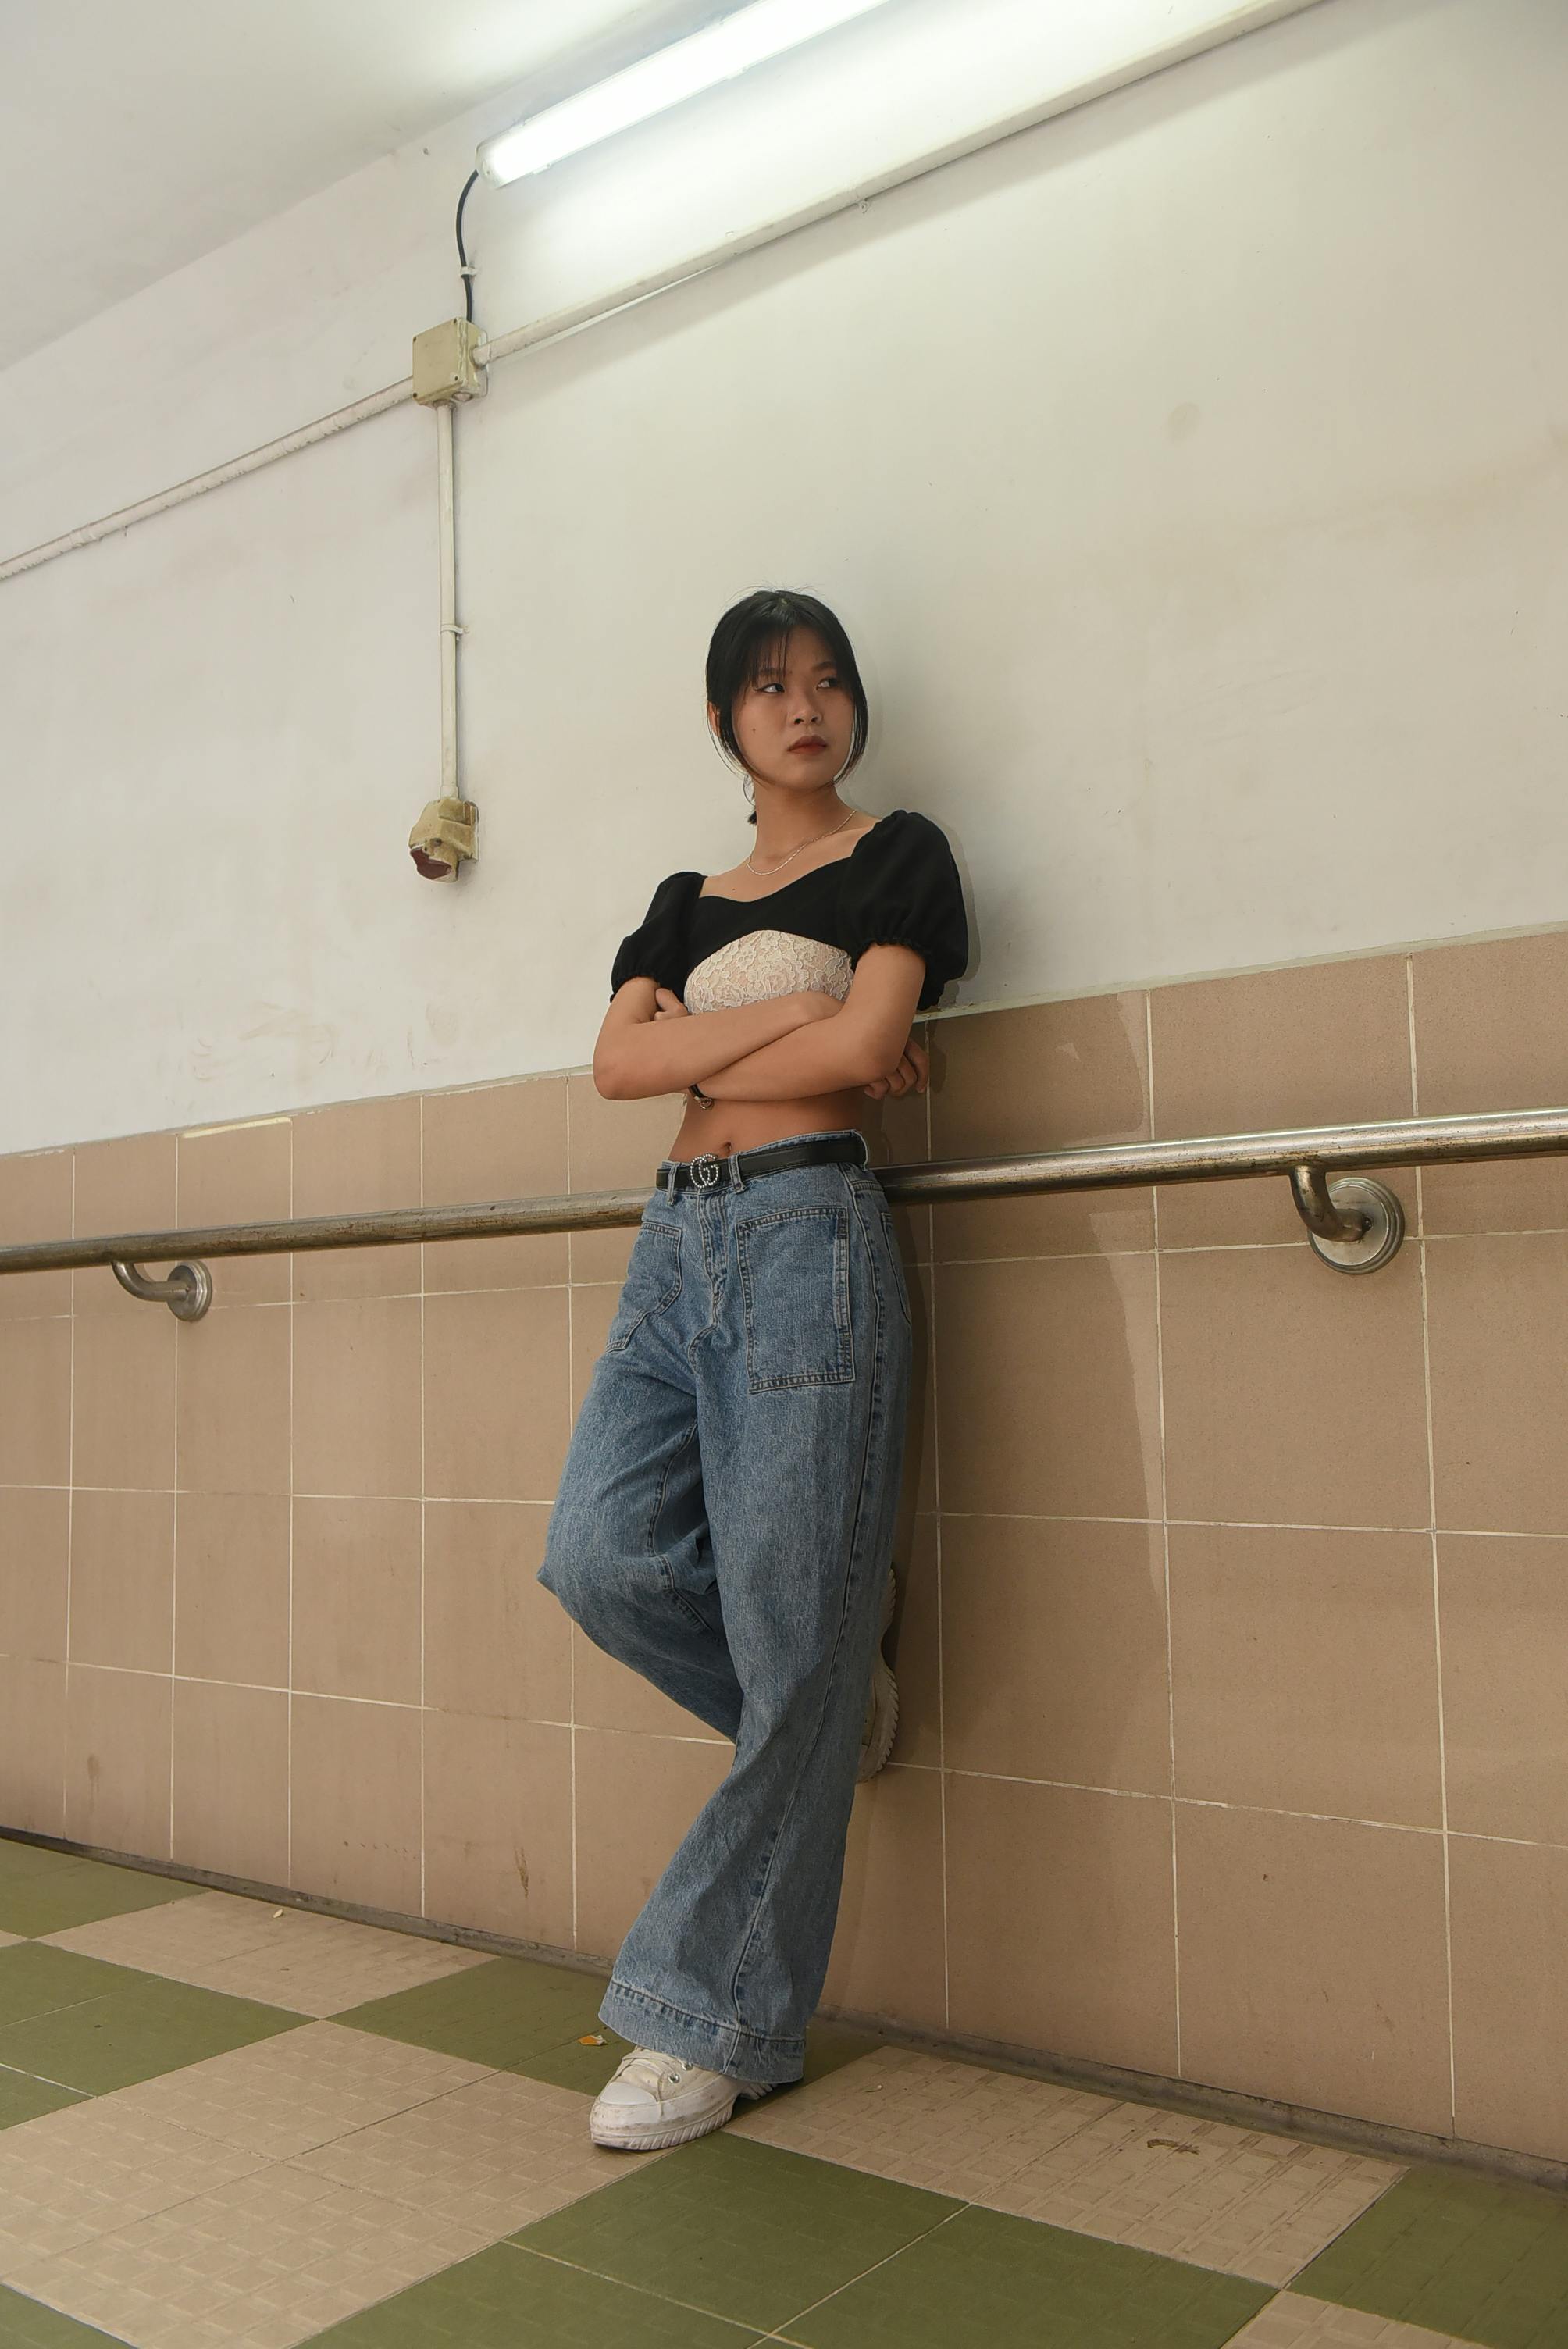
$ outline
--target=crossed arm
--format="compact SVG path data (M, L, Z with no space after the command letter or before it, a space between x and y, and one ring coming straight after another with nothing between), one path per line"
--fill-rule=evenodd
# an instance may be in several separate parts
M803 990L738 1008L693 1016L674 994L644 977L627 981L618 991L604 1019L593 1057L594 1086L605 1099L633 1099L684 1090L695 1081L714 1100L785 1100L860 1087L876 1097L925 1084L925 1055L910 1036L924 968L922 956L907 947L883 945L864 949L843 1003L821 990Z

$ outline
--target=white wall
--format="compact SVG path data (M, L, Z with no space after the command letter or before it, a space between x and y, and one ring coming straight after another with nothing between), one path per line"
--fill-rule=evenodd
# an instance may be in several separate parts
M498 365L489 398L459 419L466 785L482 807L482 860L452 889L417 880L404 842L437 777L432 419L409 409L0 589L0 742L14 825L0 884L0 1146L11 1149L585 1062L607 995L609 955L664 872L731 864L752 835L702 724L702 655L719 610L758 583L807 585L840 607L862 654L877 728L855 802L921 805L948 828L970 888L975 954L959 1008L1568 920L1563 647L1568 641L1568 339L1551 233L1568 198L1568 21L1556 0L1327 0L1305 14L1017 138L543 351ZM504 101L338 186L0 378L0 554L141 495L406 373L408 334L450 312L449 207L477 136L511 118ZM828 85L803 50L785 72L500 195L475 192L483 322L500 332L879 166L861 97L903 61L907 129L953 111L911 85L951 0L900 0L844 36ZM970 0L965 27L1038 23L1016 0ZM1006 111L1013 53L973 37Z

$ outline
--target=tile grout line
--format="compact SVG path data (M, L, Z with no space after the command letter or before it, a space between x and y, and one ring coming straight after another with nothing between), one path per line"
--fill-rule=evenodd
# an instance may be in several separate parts
M925 1211L931 1227L931 1303L928 1319L928 1362L932 1393L932 1474L934 1523L934 1534L937 1682L937 1775L944 2026L951 2031L951 1947L947 1815L948 1781L945 1725L944 1588L940 1450L940 1413L937 1331L939 1309L934 1225L932 1206L928 1202ZM925 1146L928 1162L935 1150L934 1102L928 1080L925 1099Z
M567 1628L568 1694L569 1835L571 1859L571 1947L575 1951L579 1946L579 1884L576 1690L577 1627L569 1619ZM571 1406L573 1389L573 1340L575 1315L573 1276L575 1270L575 1234L567 1233L567 1275L566 1290L569 1443L573 1430ZM566 1186L569 1194L573 1186L572 1114L572 1087L569 1081L562 1089Z
M419 1914L428 1916L428 1887L426 1631L427 1609L428 1466L427 1438L428 1374L426 1324L426 1298L428 1280L426 1243L419 1242L418 1255L419 1272L419 1568L418 1588L419 1656ZM422 1091L418 1097L418 1147L419 1198L421 1208L427 1204L426 1139L427 1097Z
M72 1600L72 1566L74 1555L75 1433L77 1408L75 1381L77 1315L76 1309L77 1271L69 1275L70 1309L68 1347L67 1496L67 1572L64 1682L67 1718L61 1728L61 1832L64 1836L67 1820L69 1787L69 1743L68 1736ZM74 1148L71 1154L71 1227L73 1239L77 1236L77 1174L78 1154Z
M1457 2050L1455 2045L1451 1896L1451 1862L1439 1557L1428 1264L1422 1170L1416 1167L1417 1239L1420 1280L1425 1426L1429 1476L1429 1510L1443 1882L1445 1978L1450 2134L1457 2134ZM1412 1113L1418 1116L1418 1068L1413 957L1407 957L1407 1009L1409 1047Z
M294 1526L295 1509L294 1402L297 1318L295 1310L297 1257L291 1249L287 1260L289 1398L288 1422L289 1438L287 1603L285 1631L285 1746L284 1767L285 1818L285 1884L294 1888L293 1839L294 1823L294 1744L293 1702L294 1668ZM289 1212L291 1223L295 1217L296 1171L294 1120L288 1121Z
M1160 1185L1150 1186L1156 1350L1156 1381L1159 1413L1161 1506L1168 1711L1168 1730L1173 1982L1174 2076L1181 2077L1181 2026L1179 1872L1177 1829L1173 1655L1167 1434L1163 1360L1163 1326L1160 1235ZM1146 1074L1150 1133L1155 1133L1155 1061L1152 1033L1152 1000L1145 992Z
M168 1779L167 1849L170 1860L175 1855L174 1668L177 1661L176 1638L178 1596L178 1543L180 1511L177 1498L172 1502L170 1515L171 1573L169 1660L170 1736ZM180 1334L187 1326L176 1319L173 1349L172 1400L173 1403L172 1451L174 1492L177 1495L180 1488L180 1462L179 1419L182 1346ZM182 1154L179 1133L174 1136L174 1229L180 1228L180 1181Z

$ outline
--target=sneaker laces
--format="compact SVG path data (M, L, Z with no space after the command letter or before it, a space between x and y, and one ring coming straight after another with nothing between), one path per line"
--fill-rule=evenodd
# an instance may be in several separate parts
M665 2085L677 2085L693 2067L686 2061L651 2049L636 2048L621 2061L614 2076L627 2078L646 2088L657 2096Z

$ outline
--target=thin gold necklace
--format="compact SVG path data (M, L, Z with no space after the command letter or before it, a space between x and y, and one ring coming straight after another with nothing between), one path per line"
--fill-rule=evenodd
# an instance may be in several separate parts
M797 849L790 853L771 868L758 868L748 854L746 867L753 872L767 873L775 872L803 851L804 847L830 836L844 827L855 815L864 812L851 808L840 823L823 833L799 844Z

